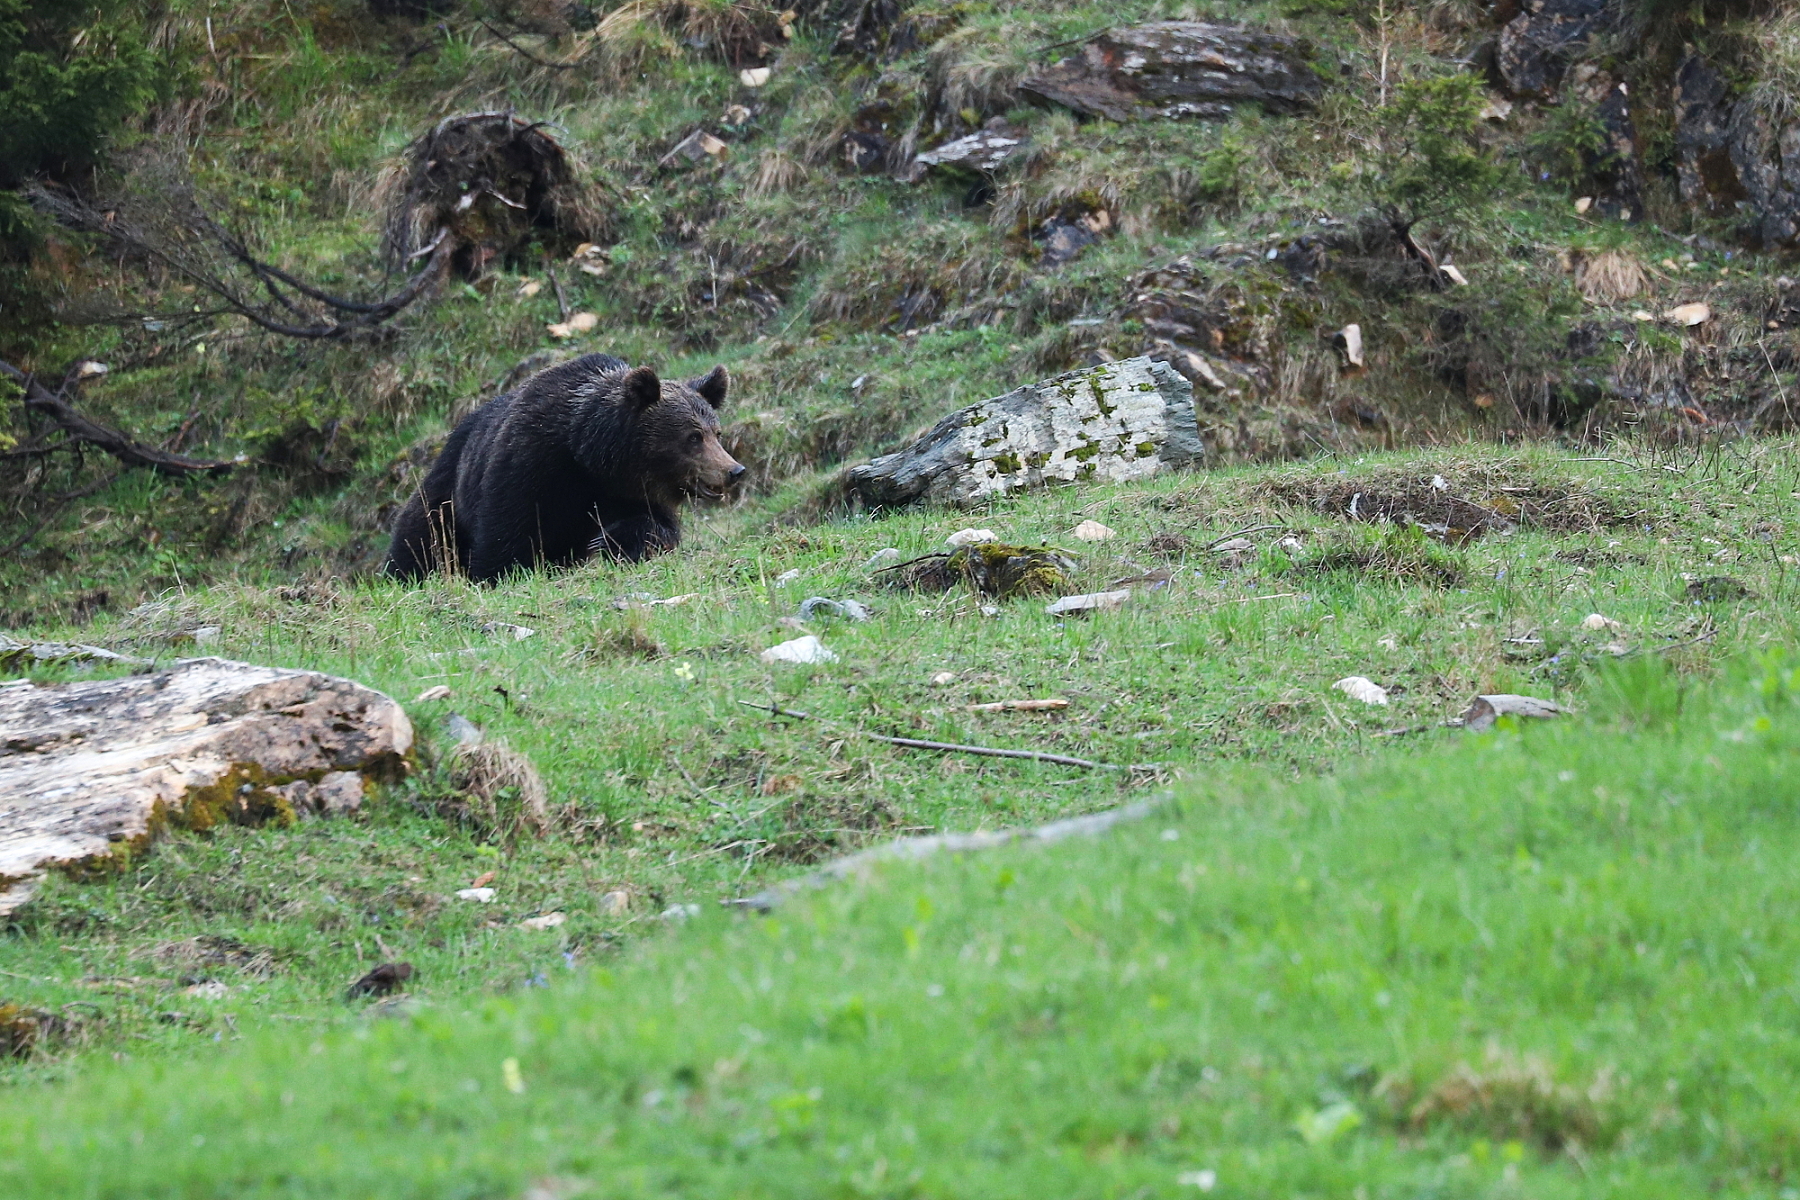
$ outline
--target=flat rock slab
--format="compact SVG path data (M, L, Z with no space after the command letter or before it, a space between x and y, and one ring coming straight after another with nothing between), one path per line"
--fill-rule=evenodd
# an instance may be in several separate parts
M1117 121L1159 118L1225 119L1235 103L1256 102L1271 112L1292 113L1313 109L1324 91L1323 80L1311 64L1312 50L1305 42L1269 31L1192 21L1167 21L1107 30L1088 41L1078 53L1021 81L1019 90L1086 115Z
M1204 456L1189 382L1169 364L1142 356L1103 364L1030 385L954 412L908 448L850 469L846 479L850 491L871 507L892 507L920 501L967 505L1022 488L1061 482L1120 482L1148 477L1165 467L1195 464Z
M414 737L409 720L396 701L359 683L318 673L274 668L215 658L197 658L158 673L119 679L40 685L21 680L0 686L0 916L28 900L44 870L99 865L122 849L139 852L168 824L203 829L222 822L287 824L304 815L350 810L360 804L365 779L398 774Z

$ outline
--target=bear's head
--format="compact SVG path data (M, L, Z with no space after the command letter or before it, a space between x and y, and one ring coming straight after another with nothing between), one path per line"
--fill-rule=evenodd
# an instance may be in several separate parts
M633 417L635 461L631 465L651 488L684 497L719 498L746 473L746 468L726 451L721 441L717 410L724 402L730 378L724 366L717 366L704 377L686 382L661 380L652 368L640 367L627 371L618 382L617 403Z

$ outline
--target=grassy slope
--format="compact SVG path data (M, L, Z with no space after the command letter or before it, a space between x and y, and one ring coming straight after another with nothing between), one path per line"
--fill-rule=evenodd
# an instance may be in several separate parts
M1794 1031L1796 794L1800 729L1787 668L1694 693L1648 659L1610 673L1582 723L1479 737L1440 751L1307 783L1226 771L1187 787L1168 813L1101 841L897 866L757 919L708 914L626 960L533 997L448 1005L326 1034L264 1033L181 1066L138 1066L0 1100L0 1189L27 1197L465 1196L568 1196L1179 1196L1210 1185L1218 1196L1776 1196L1799 1165L1790 1083L1800 1062Z
M65 1073L84 1049L148 1053L274 1021L344 1022L341 988L374 961L400 957L420 967L414 990L439 1001L525 989L633 941L667 905L739 896L812 860L905 831L1006 826L1115 805L1151 783L1034 764L918 754L856 739L845 728L1072 753L1115 763L1160 761L1189 776L1247 760L1306 775L1372 751L1458 736L1435 727L1479 691L1514 690L1585 703L1584 672L1621 649L1701 672L1722 652L1796 643L1786 549L1796 463L1790 447L1774 444L1698 460L1578 461L1560 453L1465 450L1170 477L1128 488L1054 491L1013 499L976 514L931 512L770 533L700 525L694 551L635 567L600 565L489 589L363 585L289 592L218 586L80 631L78 636L165 658L193 653L181 631L217 625L219 654L352 675L406 701L424 741L423 772L357 821L179 836L110 882L55 880L0 938L0 1000L81 1014L84 1024L12 1074ZM1056 623L1028 599L983 618L973 597L889 593L867 578L861 563L884 545L922 553L967 520L1021 541L1058 540L1082 549L1084 589L1160 564L1174 567L1173 583L1093 622ZM1425 488L1440 473L1455 494L1488 500L1545 498L1579 520L1577 532L1526 529L1451 550L1270 499L1271 490ZM529 755L578 826L546 840L515 840L438 815L448 780L432 767L454 708ZM808 594L860 597L878 610L869 625L815 624L841 662L816 669L766 667L756 652L799 631L777 624ZM1196 549L1167 560L1147 545L1154 534L1183 533L1198 547L1239 528L1285 522L1302 542L1292 557L1259 532L1260 552L1236 568ZM205 934L272 952L273 975L153 956L157 946ZM1065 714L966 714L962 704L1052 694L1071 700ZM1389 709L1367 709L1330 689L1348 674L1364 674L1395 690ZM734 701L775 699L840 725L777 725ZM1752 595L1695 603L1689 578L1738 579ZM499 871L497 902L485 907L449 898L487 870ZM1117 529L1117 539L1082 548L1066 532L1086 516ZM698 595L679 606L620 612L617 597ZM515 922L546 910L569 914L553 933L520 931ZM482 633L495 620L534 627L524 642ZM1594 611L1622 623L1617 631L1580 628ZM437 684L453 689L449 701L411 700ZM230 989L222 998L188 993L209 980ZM629 910L609 912L604 895L629 892ZM1464 574L1452 588L1430 581L1445 566ZM1373 565L1319 570L1351 554Z
M1241 461L1474 430L1544 429L1546 413L1530 411L1541 378L1619 374L1651 398L1627 422L1691 434L1690 417L1657 401L1677 374L1713 418L1783 414L1784 334L1759 343L1779 264L1688 247L1650 223L1631 228L1574 213L1581 177L1538 183L1545 115L1524 110L1482 134L1509 165L1508 182L1482 212L1424 228L1473 283L1450 297L1393 283L1393 264L1339 264L1314 288L1260 258L1322 212L1354 217L1366 201L1348 185L1379 126L1380 62L1398 76L1439 73L1490 30L1479 10L1449 4L1390 16L1334 6L977 3L953 5L933 42L890 63L831 53L834 30L810 27L783 48L767 88L743 89L730 68L670 41L637 70L621 70L580 38L527 42L552 59L588 48L582 71L545 71L494 39L461 7L437 25L371 21L359 0L325 0L304 10L252 0L224 11L175 0L164 36L192 75L192 168L205 191L281 263L348 290L377 287L375 181L407 141L447 113L501 105L557 123L604 195L612 222L604 279L562 268L573 306L599 314L599 329L570 343L552 342L553 289L518 297L524 278L546 282L536 251L401 318L393 340L345 347L294 347L219 322L162 336L82 319L113 299L154 312L183 311L198 297L65 246L13 313L59 312L66 321L0 328L0 352L50 372L75 356L100 356L116 368L83 402L151 441L186 433L188 449L258 460L229 479L179 484L131 474L106 487L109 462L54 457L43 475L11 474L0 545L26 540L0 567L0 620L21 627L134 604L169 587L228 578L260 583L368 569L383 543L385 505L406 492L395 456L441 430L530 352L603 349L685 372L727 361L738 375L731 434L762 492L889 444L959 404L1104 354L1137 354L1151 339L1128 310L1135 271L1223 243L1242 243L1257 261L1210 278L1205 288L1241 302L1230 335L1263 344L1267 386L1205 415L1216 446ZM1244 111L1227 123L1084 124L1020 104L1010 88L1034 53L1110 22L1183 15L1269 22L1314 40L1334 82L1318 115L1290 120ZM1033 152L1003 173L995 205L965 206L969 180L933 177L915 186L844 171L837 138L878 97L924 116L927 143L1002 114L1030 129ZM1029 233L1046 214L1104 203L1117 232L1064 269L1041 270ZM1568 268L1583 253L1621 247L1651 268L1646 294L1584 301ZM1632 322L1630 312L1700 299L1720 315L1703 333L1681 334ZM657 166L672 144L701 126L726 134L732 149L718 164ZM1340 378L1323 336L1349 320L1363 325L1370 375ZM927 290L937 299L929 319L964 313L939 335L896 338L898 299ZM1652 217L1665 228L1689 228L1662 158L1651 164ZM1568 364L1564 336L1580 320L1603 327L1594 359ZM747 278L773 290L781 311L764 316L746 298ZM757 110L742 127L720 124L731 103Z

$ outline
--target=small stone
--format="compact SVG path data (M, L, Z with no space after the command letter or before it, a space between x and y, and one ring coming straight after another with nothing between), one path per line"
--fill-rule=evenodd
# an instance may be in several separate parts
M1066 596L1046 605L1045 612L1052 616L1086 615L1097 612L1117 611L1132 597L1129 589L1122 590Z
M446 685L436 685L421 692L415 699L415 703L424 703L444 700L451 698L452 690Z
M784 586L799 579L803 572L798 568L792 568L779 574L774 581L775 586Z
M933 687L944 687L953 684L958 680L955 673L946 670L937 672L930 677L929 685Z
M761 660L768 663L788 663L804 665L822 664L837 661L838 656L823 645L816 636L809 635L781 643L762 652Z
M1579 623L1582 629L1592 631L1602 631L1615 630L1623 628L1622 623L1598 613L1590 613Z
M458 899L477 902L485 904L493 901L497 891L491 887L472 887L458 890L455 895Z
M993 543L999 541L996 533L989 529L964 528L953 533L945 539L947 545L957 548L972 544Z
M545 931L559 927L566 922L566 914L559 910L544 914L524 919L519 922L519 928L534 931Z
M900 561L901 553L897 548L887 547L876 552L863 564L865 571L873 571Z
M602 915L611 916L622 916L629 910L631 898L630 893L621 889L616 889L604 893L599 899L599 908Z
M1073 531L1073 535L1076 539L1086 542L1097 542L1111 539L1116 536L1115 531L1101 523L1090 519L1082 521Z
M1388 691L1384 688L1363 676L1351 676L1339 680L1332 685L1334 689L1341 691L1351 698L1369 705L1384 706L1388 705Z

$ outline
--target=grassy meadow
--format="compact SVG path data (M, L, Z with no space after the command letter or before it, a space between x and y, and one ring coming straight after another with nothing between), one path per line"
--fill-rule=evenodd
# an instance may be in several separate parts
M355 820L177 835L100 880L54 877L0 938L0 1000L70 1016L66 1031L5 1070L14 1078L64 1077L88 1057L152 1055L282 1021L323 1029L357 1021L342 989L378 961L411 961L414 997L454 1006L572 979L661 927L669 908L741 898L824 859L894 836L1032 824L1183 788L1253 763L1273 778L1307 778L1379 753L1403 759L1465 736L1446 726L1477 692L1523 692L1585 710L1595 669L1653 659L1686 680L1761 650L1794 644L1787 517L1800 481L1790 448L1772 443L1681 459L1462 448L1171 476L1136 485L1037 492L972 512L931 511L781 529L701 514L691 550L633 567L601 563L481 589L443 580L418 589L377 582L178 591L78 630L39 630L167 660L200 652L348 675L401 699L419 731L418 769ZM1014 542L1059 544L1077 557L1076 591L1147 576L1121 611L1056 620L1037 599L894 590L865 565L878 549L925 555L966 524ZM471 808L449 766L453 712L524 754L546 781L555 828L543 838ZM1385 521L1348 520L1401 495L1453 497L1512 511L1518 526L1452 545ZM1130 770L1098 770L902 749L859 736L860 732L1071 755ZM760 651L810 631L839 657L825 666L765 664ZM813 595L866 602L870 621L795 616ZM1361 704L1332 686L1358 674L1389 689L1387 706ZM973 712L972 703L1065 698L1060 712ZM1083 544L1070 533L1084 519L1106 524L1114 538ZM491 904L454 895L491 872ZM813 720L777 720L744 702L804 710ZM94 667L41 667L39 678L77 678ZM566 919L549 931L519 924L554 912Z
M1467 737L1307 780L1231 763L1194 775L1151 817L1103 838L898 864L756 917L707 907L624 957L557 970L546 990L448 997L384 1019L265 1024L173 1060L136 1061L59 1084L25 1083L0 1096L0 1185L11 1195L72 1197L1091 1196L1783 1197L1796 1168L1794 874L1798 672L1778 654L1699 686L1650 655L1599 670L1578 720Z

